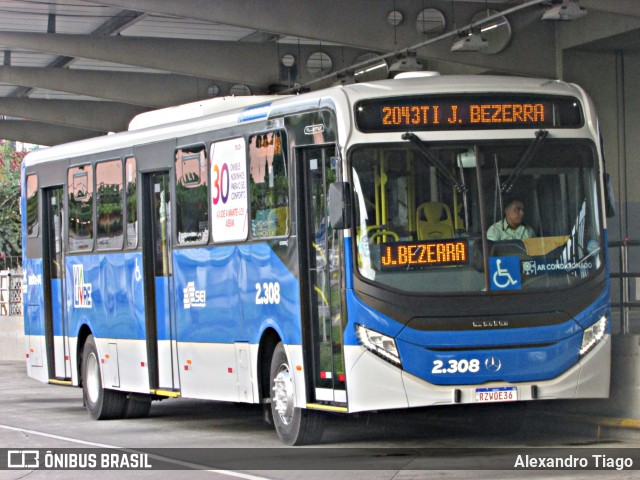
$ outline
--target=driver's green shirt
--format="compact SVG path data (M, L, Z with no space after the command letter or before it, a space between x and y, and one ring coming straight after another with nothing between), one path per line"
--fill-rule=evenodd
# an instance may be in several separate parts
M530 227L523 225L518 226L515 230L508 226L507 220L503 219L490 226L487 232L487 239L492 241L507 240L516 240L534 237L534 230Z

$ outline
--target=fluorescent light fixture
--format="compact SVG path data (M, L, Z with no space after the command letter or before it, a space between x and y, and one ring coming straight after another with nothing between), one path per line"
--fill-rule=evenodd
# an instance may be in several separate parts
M499 27L507 24L507 22L503 21L496 23L492 23L488 25L484 26L480 29L481 34L482 33L495 29Z
M374 71L378 69L383 68L386 66L386 62L382 62L382 63L377 64L366 68L366 69L361 70L354 73L354 76L357 76Z
M561 4L554 5L545 11L542 17L542 20L564 21L568 21L584 17L588 13L586 9L580 6L577 0L563 0Z
M416 58L416 52L407 52L406 56L398 56L396 60L389 66L389 73L392 78L397 74L401 72L418 71L423 69L423 65L419 63Z
M471 32L469 34L459 37L454 43L451 48L451 52L461 51L465 51L472 52L479 51L488 47L488 41L482 37L479 33Z

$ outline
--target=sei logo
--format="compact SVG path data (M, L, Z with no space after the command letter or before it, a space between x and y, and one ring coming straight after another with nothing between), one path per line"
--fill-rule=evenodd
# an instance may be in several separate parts
M188 282L186 288L183 289L183 305L185 309L196 308L201 308L206 307L206 290L196 290L195 286L195 282Z
M256 283L255 286L256 290L256 294L255 301L257 305L276 304L280 304L280 286L279 282L265 282L263 283Z

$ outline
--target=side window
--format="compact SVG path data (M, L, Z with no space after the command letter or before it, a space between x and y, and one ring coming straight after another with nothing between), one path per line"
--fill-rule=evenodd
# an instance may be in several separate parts
M137 199L137 174L136 159L133 157L128 157L125 163L125 193L126 215L126 248L137 248L138 239Z
M286 138L283 132L276 131L249 136L250 175L251 191L251 216L252 236L256 238L284 235L288 233L289 206L289 183L285 153L286 149Z
M123 234L123 211L122 204L123 200L122 189L123 180L122 169L122 160L118 160L96 163L96 210L97 214L96 225L97 248L102 250L107 249L121 249L124 241Z
M208 178L206 152L205 145L182 148L176 151L175 158L176 186L176 200L177 210L176 215L178 244L201 243L206 243L209 236L208 207Z
M68 238L70 251L84 251L91 250L93 242L93 173L91 165L85 165L77 167L73 167L68 170Z
M38 212L38 180L36 174L26 176L26 220L27 236L31 238L37 237L39 235Z

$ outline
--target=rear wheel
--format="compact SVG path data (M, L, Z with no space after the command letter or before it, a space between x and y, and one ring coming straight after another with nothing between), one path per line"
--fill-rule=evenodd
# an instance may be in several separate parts
M93 336L91 334L86 340L83 351L82 372L82 381L84 401L89 412L92 418L98 420L122 418L126 400L124 393L103 388L100 369L99 357Z
M281 441L288 445L300 445L316 443L322 438L324 423L323 418L319 412L299 408L294 406L295 392L295 384L293 380L293 371L281 341L275 348L272 359L270 373L271 408L275 429Z

